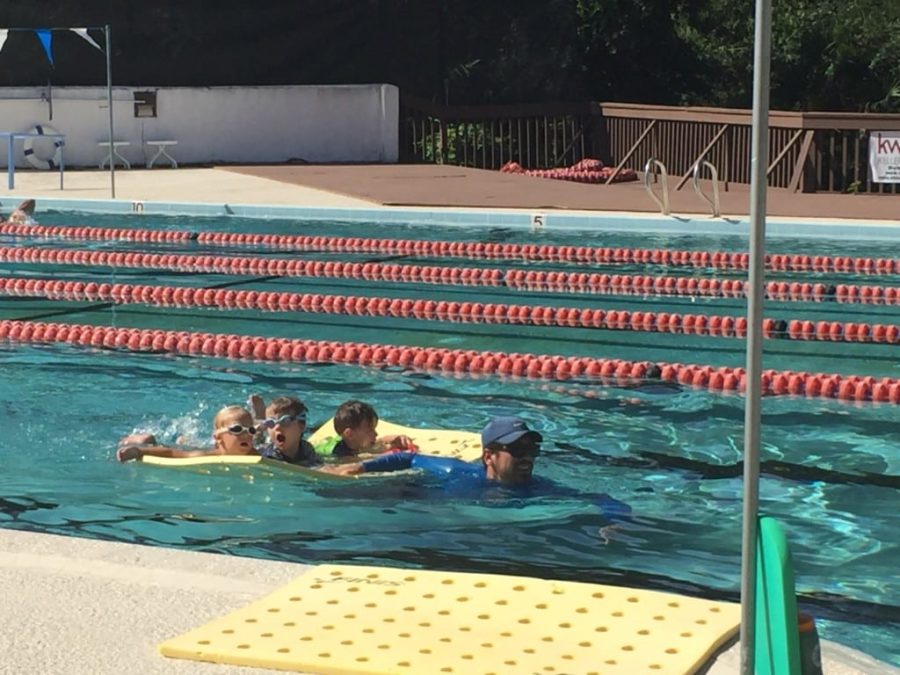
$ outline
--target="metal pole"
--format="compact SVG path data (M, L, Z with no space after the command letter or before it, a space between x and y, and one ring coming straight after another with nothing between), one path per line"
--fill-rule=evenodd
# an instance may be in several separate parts
M741 595L741 674L754 675L756 596L756 552L758 523L759 479L759 456L761 413L762 326L764 289L765 221L766 215L768 127L771 25L771 0L756 0L753 99L751 160L750 251L748 314L748 335L746 359L746 382L743 477L744 482Z
M114 145L114 123L113 102L111 78L111 46L110 25L106 24L104 28L106 52L107 92L109 115L109 126L108 130L109 150L109 160L110 178L111 198L115 199L116 195L115 188Z

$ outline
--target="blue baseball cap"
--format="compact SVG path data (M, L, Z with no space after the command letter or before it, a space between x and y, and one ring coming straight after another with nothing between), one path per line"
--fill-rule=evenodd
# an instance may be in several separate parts
M482 446L486 447L493 443L508 445L529 434L538 443L543 441L542 435L534 430L530 430L522 419L512 416L498 416L491 419L489 423L483 428L481 434Z

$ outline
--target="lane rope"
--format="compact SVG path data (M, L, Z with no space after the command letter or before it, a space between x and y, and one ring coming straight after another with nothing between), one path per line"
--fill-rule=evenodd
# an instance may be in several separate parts
M161 306L255 309L274 312L298 312L404 318L462 323L506 324L665 333L689 335L743 338L747 335L747 317L566 307L555 307L361 296L200 288L176 286L120 284L0 276L0 294L12 296L42 297L53 300L99 302ZM783 339L900 344L900 326L852 322L784 320L766 318L763 323L763 334L766 338Z
M671 296L745 298L749 283L742 280L566 272L527 269L472 268L364 262L348 262L240 256L223 256L23 247L0 247L0 262L143 268L218 274L291 277L353 278L384 282L505 287L518 291L541 291L606 295ZM773 300L798 302L815 301L895 305L900 303L900 287L865 285L832 285L779 281L770 281L765 286L766 298Z
M207 245L269 247L285 250L315 251L480 259L560 262L580 264L635 265L654 265L739 271L747 271L749 264L749 254L744 252L708 251L614 247L597 247L535 244L410 240L312 235L287 235L258 233L202 232L124 228L0 223L0 234L24 237L47 237L92 240L113 240L135 242L169 243L193 241ZM783 254L767 254L765 260L767 269L775 271L878 275L900 274L900 259L817 255L787 253Z
M743 368L736 368L571 356L516 354L503 352L339 342L149 329L7 320L0 322L0 340L23 343L63 343L109 349L269 361L342 363L368 367L391 366L459 374L498 375L554 380L588 379L619 383L661 380L717 392L738 392L746 389L746 374ZM900 380L865 376L766 370L760 375L763 395L791 395L900 404Z

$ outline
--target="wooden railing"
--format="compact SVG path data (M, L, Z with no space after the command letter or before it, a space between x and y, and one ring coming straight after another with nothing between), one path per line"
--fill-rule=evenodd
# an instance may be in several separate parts
M658 158L677 179L676 190L687 185L696 162L706 160L715 165L726 190L729 183L750 183L750 110L607 103L498 106L438 106L405 94L401 96L400 160L404 162L442 163L498 170L506 161L516 161L526 168L549 168L570 165L585 157L595 157L618 168L641 170L650 157ZM871 183L868 168L869 131L900 130L900 114L810 113L771 111L769 119L769 186L806 191L900 193L900 185Z

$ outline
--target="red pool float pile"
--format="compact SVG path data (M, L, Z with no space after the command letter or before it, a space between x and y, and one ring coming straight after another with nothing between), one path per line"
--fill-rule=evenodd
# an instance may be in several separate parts
M536 177L585 183L602 184L607 182L614 172L614 168L604 166L601 160L592 158L585 158L570 167L561 167L549 169L524 169L519 163L511 161L504 164L500 171L504 173L511 173ZM637 173L631 169L621 169L611 182L626 182L638 180Z

